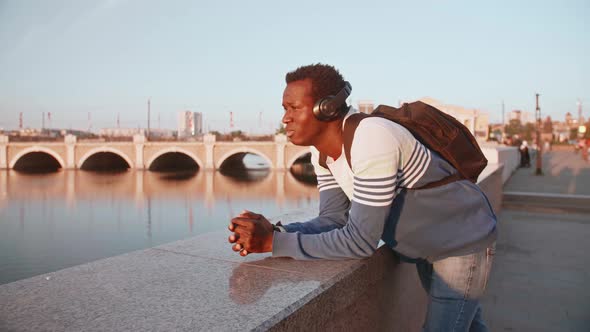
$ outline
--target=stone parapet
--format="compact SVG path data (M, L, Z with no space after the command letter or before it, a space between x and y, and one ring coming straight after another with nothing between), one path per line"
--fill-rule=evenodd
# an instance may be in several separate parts
M518 168L520 161L520 156L518 148L515 147L499 146L497 147L482 147L482 151L487 159L489 165L498 164L503 164L504 166L502 173L502 183L505 183L513 172ZM485 177L485 169L481 177L479 178Z
M274 330L278 331L311 330L381 329L392 331L418 331L424 316L426 299L413 266L399 262L390 249L382 247L370 258L363 260L329 261L298 261L290 259L271 259L268 254L251 255L244 259L233 252L227 242L227 231L203 235L150 249L130 253L15 282L0 286L0 330L24 331L55 330L65 331L168 330L183 331L206 330Z
M503 184L504 164L489 164L484 171L485 171L484 176L480 178L477 184L486 195L496 214L501 210L502 206L503 196L503 192L502 190Z

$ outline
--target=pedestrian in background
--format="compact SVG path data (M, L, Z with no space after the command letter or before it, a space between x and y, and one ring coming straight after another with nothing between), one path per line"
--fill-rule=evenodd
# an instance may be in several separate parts
M528 144L526 140L523 140L521 144L519 149L520 153L520 167L524 167L528 168L531 166L530 161L530 156L529 151Z

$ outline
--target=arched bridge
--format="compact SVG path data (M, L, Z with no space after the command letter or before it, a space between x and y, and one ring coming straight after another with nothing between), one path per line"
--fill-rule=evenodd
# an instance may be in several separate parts
M270 168L279 170L288 169L294 164L296 160L308 154L309 148L290 144L284 135L280 134L275 136L274 141L264 142L241 141L237 142L217 142L214 135L205 135L202 142L183 142L179 141L159 142L146 141L145 136L136 135L131 142L78 141L74 135L67 135L62 142L10 142L7 136L0 135L0 168L11 169L20 164L27 162L32 165L44 158L58 164L60 168L69 169L83 168L88 163L100 163L109 158L116 158L120 163L127 164L125 168L140 169L153 169L156 165L166 163L166 158L173 154L176 158L174 163L182 162L195 164L200 169L219 169L225 163L231 163L248 153L255 154L263 158Z

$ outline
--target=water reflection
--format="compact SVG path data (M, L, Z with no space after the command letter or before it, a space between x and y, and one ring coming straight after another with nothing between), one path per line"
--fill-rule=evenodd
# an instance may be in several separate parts
M164 180L176 181L180 181L187 180L196 176L198 172L197 170L181 170L183 171L169 172L161 172L160 174L160 178Z
M225 229L230 218L240 211L246 208L261 212L268 216L279 215L291 210L316 207L318 194L315 186L299 182L288 172L267 171L263 177L258 174L242 174L248 181L241 180L211 171L168 173L159 173L147 171L128 171L116 173L99 173L80 170L70 170L44 174L30 174L4 170L0 174L0 284L131 251L145 248L213 231Z

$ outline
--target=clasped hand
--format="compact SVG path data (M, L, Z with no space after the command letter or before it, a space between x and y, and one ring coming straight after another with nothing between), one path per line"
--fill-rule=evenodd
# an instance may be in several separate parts
M235 244L231 247L234 251L239 252L241 256L245 256L251 253L255 253L272 252L273 231L274 233L273 226L263 215L245 210L237 216L232 219L228 227L229 231L234 233L229 236L228 241Z

